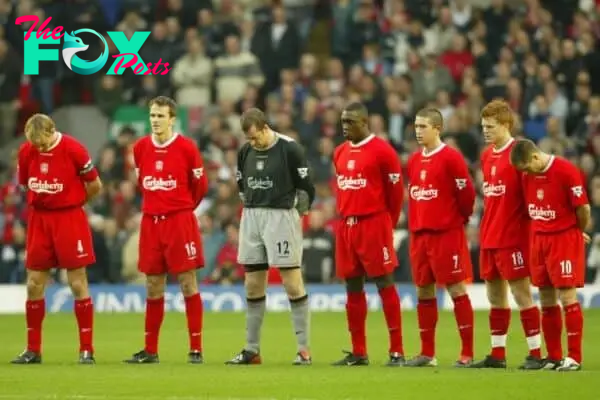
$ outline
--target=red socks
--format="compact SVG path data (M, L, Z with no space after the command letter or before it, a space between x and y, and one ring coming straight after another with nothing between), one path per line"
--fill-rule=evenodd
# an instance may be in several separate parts
M185 298L186 315L189 335L190 349L193 352L202 352L202 333L203 311L203 303L199 292L193 295Z
M567 333L567 342L568 352L567 356L579 363L582 361L582 347L583 325L583 316L580 304L578 303L568 305L564 308L566 329Z
M37 353L41 353L41 343L42 325L45 315L45 302L44 298L39 300L28 300L26 303L26 314L27 336L27 350Z
M151 354L157 354L158 350L158 343L159 333L164 317L164 297L156 299L147 299L146 302L145 327L145 351Z
M346 313L347 321L352 343L352 354L360 356L367 356L366 335L367 301L365 292L348 292L347 294Z
M421 350L420 355L434 358L435 354L435 334L438 317L437 299L419 299L417 305L418 323L420 332L421 346Z
M453 298L454 304L454 312L456 321L458 328L462 346L461 353L461 357L469 358L473 358L474 354L473 343L474 319L474 315L470 299L467 294L466 294Z
M540 324L540 312L538 306L533 306L533 307L520 311L520 317L525 335L529 351L529 355L536 358L541 359L541 347Z
M92 301L90 297L83 299L75 300L74 309L79 331L80 351L85 351L94 352L93 345L93 323L94 313Z
M507 334L510 322L511 313L511 309L495 308L491 308L489 316L489 324L491 335L491 347L492 345L491 356L496 359L503 360L506 358L506 348Z
M549 359L557 361L561 360L563 357L561 338L562 334L562 315L560 306L557 305L549 307L542 307L542 330L547 349Z
M401 308L400 299L395 286L389 286L378 291L382 302L382 306L389 333L389 341L390 345L389 350L390 353L397 353L404 355L402 334L401 313Z

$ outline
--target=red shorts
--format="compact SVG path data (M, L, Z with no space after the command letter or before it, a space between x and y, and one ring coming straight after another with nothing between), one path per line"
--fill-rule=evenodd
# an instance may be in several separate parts
M572 287L583 287L585 278L585 245L581 230L577 228L572 228L561 232L551 233L541 233L537 232L532 235L531 252L531 273L533 286L541 287L569 288Z
M336 239L336 273L339 278L346 279L362 276L377 277L392 273L399 263L393 245L393 229L391 219L387 211L367 216L350 217L340 221L338 225Z
M472 265L464 228L460 227L455 229L437 232L431 231L411 233L409 251L413 281L417 287L427 286L431 284L448 285L472 279Z
M26 268L34 270L46 270L54 268L75 269L90 265L96 262L91 231L86 213L81 206L58 210L46 211L30 209L28 220L26 246Z
M509 248L491 249L482 249L480 252L480 273L481 279L488 281L499 279L510 281L525 278L530 276L529 264L529 254L528 243L523 245Z
M177 274L203 267L204 261L201 237L197 220L192 211L182 211L162 216L143 215L141 223L138 268L141 273L149 275L172 273Z

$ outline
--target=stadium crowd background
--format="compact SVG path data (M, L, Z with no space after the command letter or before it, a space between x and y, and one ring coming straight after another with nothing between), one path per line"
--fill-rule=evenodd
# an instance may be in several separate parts
M439 108L445 117L444 142L460 149L469 163L478 188L482 188L478 157L483 147L478 113L486 101L499 97L506 98L518 115L514 134L534 139L544 150L567 157L578 165L585 176L592 205L594 243L589 247L587 282L594 282L600 259L600 0L477 0L281 0L76 0L66 1L0 0L0 148L22 140L23 121L34 112L52 113L64 105L79 104L94 105L115 122L101 150L94 157L107 190L88 207L98 262L89 269L91 282L120 283L143 282L136 268L140 200L132 170L131 146L136 136L147 133L144 125L128 123L127 112L145 113L146 100L161 94L175 97L187 122L185 132L195 138L203 154L210 180L210 193L197 210L203 233L206 267L197 274L204 283L231 284L243 281L243 270L236 262L240 204L234 179L236 152L243 140L238 115L253 105L266 110L273 128L296 139L305 146L319 193L312 212L305 222L305 267L307 282L334 282L333 231L337 222L333 192L335 183L331 157L334 148L341 140L339 117L342 106L350 101L363 101L369 108L371 131L391 142L404 162L416 146L412 125L414 112L427 105ZM83 28L124 31L129 38L136 29L153 31L139 54L147 62L162 59L174 68L166 75L133 76L75 75L60 62L42 63L40 76L22 76L23 26L14 25L15 17L32 14L53 17L50 26L62 25L69 31ZM26 226L24 199L15 182L15 158L2 160L0 231L0 283L22 283L24 278L23 249ZM410 282L405 212L396 227L395 244L401 264L396 273L398 282ZM482 203L480 194L467 230L474 266L478 265L478 230Z

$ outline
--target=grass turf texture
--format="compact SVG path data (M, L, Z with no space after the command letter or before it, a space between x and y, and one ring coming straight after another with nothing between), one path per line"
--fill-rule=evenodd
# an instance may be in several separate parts
M313 313L312 335L314 364L309 367L290 366L295 353L295 341L288 312L267 314L263 331L262 346L263 365L236 367L222 364L242 348L245 334L243 314L223 313L206 313L205 318L204 350L206 365L186 365L188 338L184 314L167 313L162 329L160 341L161 364L155 365L124 365L121 361L143 347L143 314L97 314L95 322L95 340L97 364L93 366L77 366L78 344L74 315L67 313L47 315L44 325L43 348L43 365L9 365L9 361L23 349L25 336L23 315L0 315L0 399L72 399L84 400L127 399L132 400L257 399L398 399L402 398L435 399L544 399L567 398L581 400L600 399L600 310L585 310L584 370L576 373L559 373L552 371L523 372L515 370L527 352L518 314L513 312L508 347L509 370L458 370L451 367L458 355L459 341L453 314L441 311L437 337L439 367L422 369L394 368L381 367L387 358L387 334L382 313L370 313L368 320L368 340L371 365L367 367L330 367L329 363L343 356L340 350L350 348L344 313ZM418 332L415 312L404 312L403 317L405 347L409 357L419 351ZM489 351L487 312L477 312L476 317L476 354L479 359Z

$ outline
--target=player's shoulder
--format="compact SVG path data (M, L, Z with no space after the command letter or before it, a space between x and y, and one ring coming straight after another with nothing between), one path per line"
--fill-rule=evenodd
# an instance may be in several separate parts
M553 156L554 158L552 161L552 166L555 171L561 174L572 175L580 173L580 169L573 163L567 159L559 156Z
M177 145L183 148L185 148L191 150L195 150L198 148L197 143L195 140L189 137L182 134L178 134L178 136L176 140Z
M444 145L439 154L443 159L454 162L466 162L465 158L460 150L448 145Z
M73 136L67 133L65 133L61 132L61 137L60 139L61 143L70 148L83 148L85 147L83 143Z
M372 145L374 149L381 152L388 153L393 153L395 154L396 152L393 146L386 140L380 137L376 136L375 135L371 141Z
M150 135L145 135L136 139L133 145L133 148L136 149L140 149L151 144L151 139Z
M33 148L34 148L32 144L28 141L24 141L19 147L18 151L18 155L19 157L23 157L29 155Z

